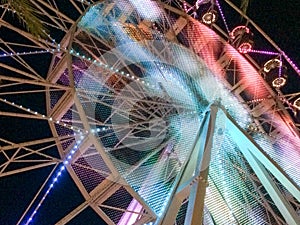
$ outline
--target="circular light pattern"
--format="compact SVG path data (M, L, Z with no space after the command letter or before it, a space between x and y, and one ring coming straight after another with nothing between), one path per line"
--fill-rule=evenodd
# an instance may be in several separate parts
M206 13L202 16L202 22L205 24L209 25L216 22L217 16L216 17L216 12L214 11L210 11Z
M238 50L239 52L244 54L249 52L252 50L253 42L252 37L253 35L248 27L244 26L238 26L232 30L229 35L233 46L235 46Z
M252 49L252 44L248 42L244 42L246 43L242 43L238 48L238 51L241 53L245 54L251 51Z
M278 68L282 66L282 62L278 59L272 59L270 60L265 63L263 68L264 72L268 73L269 72L273 69Z
M244 68L243 58L237 51L244 54L249 52L286 57L281 53L253 50L252 32L245 26L238 26L230 33L218 1L214 3L219 9L218 14L214 11L206 11L198 28L204 35L187 36L191 43L195 43L194 50L198 53L197 57L192 57L189 51L165 43L170 37L170 22L164 31L160 22L168 22L163 16L161 21L159 7L147 7L146 1L133 1L137 12L133 14L124 4L125 0L115 2L121 7L111 4L98 8L103 13L91 10L98 5L92 5L89 17L79 26L70 49L73 66L73 76L79 101L75 102L87 116L88 126L82 128L76 126L76 122L71 126L55 116L43 115L33 111L25 105L10 104L48 121L80 133L69 154L65 155L61 169L55 175L44 196L29 218L27 224L31 221L46 197L57 182L65 167L72 167L73 155L78 149L83 150L81 144L86 137L91 138L102 152L102 147L120 173L149 206L160 216L168 205L168 200L173 192L172 180L181 168L197 130L203 116L202 111L215 96L223 97L218 99L243 127L254 134L261 132L238 100L219 82L214 83L215 77L223 75L218 73L219 65L209 63L209 50L215 49L218 53L222 42L212 42L212 49L198 48L199 37L204 37L202 41L214 36L206 25L215 23L218 15L224 20L225 27L230 35L230 40L235 49L228 45L227 54L236 59L232 61ZM237 195L230 180L226 175L226 167L218 162L224 163L224 156L220 150L224 142L226 133L224 122L225 116L217 116L218 135L212 159L219 159L213 162L221 169L212 168L210 173L216 172L214 176L225 197L232 215L236 213L233 201ZM275 59L266 66L265 73L280 66L279 73L268 74L268 83L277 88L285 85L286 79L281 76L281 61ZM58 44L57 48L33 52L3 53L0 57L7 57L45 53L67 52L67 48ZM94 169L98 169L94 161L99 160L102 166L101 157L96 158L98 152L93 153L93 160L78 151L76 158L85 158L87 164ZM248 66L243 70L237 70L242 77L245 73L250 86L260 87L251 74ZM263 94L246 103L262 104L269 99ZM89 182L99 182L84 169L75 172L80 180L81 172L88 177ZM169 58L173 56L176 63L183 62L175 66L160 56L164 54ZM198 175L191 182L199 181L206 185L208 180ZM110 54L116 49L129 55ZM300 97L294 103L295 108L300 109ZM147 161L147 165L136 164L139 160ZM209 1L197 1L198 6ZM187 14L189 10L185 2L184 7ZM164 50L159 56L154 54L159 51ZM187 22L181 16L179 22ZM187 32L189 24L182 29ZM243 121L237 120L238 115L242 117ZM103 23L102 19L107 19L108 24ZM143 63L136 60L143 58ZM129 206L127 211L134 211ZM252 210L253 216L258 211ZM82 42L86 45L75 45ZM111 9L115 13L107 13ZM114 61L118 57L123 60ZM245 188L237 184L241 190ZM143 17L133 17L139 14ZM225 148L227 154L230 148ZM168 176L163 176L164 170ZM222 173L222 180L218 179ZM146 178L154 180L150 182ZM96 24L101 26L92 27ZM199 55L201 60L197 61ZM126 211L124 217L128 216ZM121 117L116 119L116 115Z
M246 33L247 34L251 33L250 32L249 28L245 26L237 26L239 27L235 27L230 34L230 36L232 39L236 39L239 35L242 35Z
M114 128L104 134L95 134L96 144L102 148L116 170L127 184L136 189L157 215L165 209L160 203L168 201L173 182L183 165L193 146L200 124L202 113L208 105L208 101L204 98L199 79L206 76L213 77L212 73L202 61L188 49L178 44L170 42L158 32L167 33L170 21L164 18L164 22L141 19L137 13L130 13L126 21L121 21L116 17L106 13L107 4L100 3L90 9L78 23L78 34L76 34L72 43L72 62L76 69L74 69L75 84L78 100L88 118L92 120L91 128L95 130L99 124ZM119 14L124 2L118 1L111 10ZM92 167L94 161L84 155L84 160ZM95 15L104 15L101 20L95 19ZM79 45L75 39L81 39L83 45ZM105 49L105 51L95 51L95 49ZM151 174L151 179L147 178L147 174Z
M299 110L300 110L300 97L298 98L294 101L293 106Z
M285 85L286 83L286 79L282 77L277 77L279 78L274 79L272 83L272 86L276 88L279 88Z

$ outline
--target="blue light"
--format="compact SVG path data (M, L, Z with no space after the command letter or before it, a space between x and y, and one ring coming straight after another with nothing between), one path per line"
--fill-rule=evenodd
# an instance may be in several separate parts
M34 210L30 217L25 224L29 224L32 219L42 205L42 204L50 192L53 187L54 187L54 183L58 181L58 178L62 175L62 171L65 170L65 166L63 166L69 164L71 159L72 159L72 155L76 152L76 149L78 149L78 145L75 145L71 151L71 154L67 156L67 159L63 161L63 163L64 165L60 166L59 170L55 177L54 177L53 181L49 186L47 190L42 198ZM80 144L80 141L79 142Z

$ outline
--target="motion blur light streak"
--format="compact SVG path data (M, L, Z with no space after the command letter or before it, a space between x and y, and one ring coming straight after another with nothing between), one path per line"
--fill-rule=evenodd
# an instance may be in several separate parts
M199 224L200 219L205 224L299 224L300 200L300 190L299 89L291 89L291 78L295 84L300 84L298 67L261 29L244 15L229 1L134 1L130 0L80 1L41 0L33 3L38 15L46 15L40 19L49 26L49 34L46 39L34 37L12 21L8 5L2 5L1 32L8 34L1 39L0 92L0 119L8 131L0 133L0 182L6 183L6 176L15 174L22 177L22 172L45 168L34 184L37 194L29 192L19 204L14 216L0 216L0 223L19 224L113 224L126 225ZM14 123L22 135L13 130L10 123ZM47 169L54 169L53 175L46 176Z

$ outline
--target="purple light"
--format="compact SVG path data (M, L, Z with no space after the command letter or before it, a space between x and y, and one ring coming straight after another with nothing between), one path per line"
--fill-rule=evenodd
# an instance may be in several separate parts
M229 34L230 33L227 23L225 19L225 17L220 5L218 0L216 0L216 4L218 8L223 21L225 26L228 33Z
M124 213L122 217L118 223L118 225L125 225L134 224L136 221L139 215L139 213L142 209L142 205L135 199L133 199L128 207L126 212Z
M257 50L252 50L254 49L251 50L248 52L261 54L270 55L279 55L279 53L269 51Z
M300 70L294 62L287 56L285 52L282 51L282 54L287 61L297 73L299 76L300 74Z

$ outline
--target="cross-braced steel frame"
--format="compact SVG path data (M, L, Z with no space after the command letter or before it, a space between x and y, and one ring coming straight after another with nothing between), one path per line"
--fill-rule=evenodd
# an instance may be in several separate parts
M242 214L233 210L216 178L208 171L216 168L208 166L214 145L213 141L220 130L215 123L219 106L213 105L204 115L186 102L184 96L176 102L169 94L162 98L149 96L149 88L145 88L150 81L135 74L147 71L143 64L134 62L130 57L116 57L119 52L113 52L113 59L107 56L117 38L113 33L108 34L109 39L102 33L95 34L78 25L87 11L98 4L103 4L101 16L118 16L114 1L93 2L69 0L64 2L31 0L45 25L50 29L45 38L35 37L10 19L13 12L8 5L1 5L0 29L9 35L1 37L0 76L0 117L6 127L13 123L31 127L29 132L37 131L38 135L21 135L18 131L0 132L0 177L11 175L17 176L21 172L50 167L51 171L17 223L22 224L41 200L41 196L60 166L64 165L85 200L58 220L55 224L66 224L86 209L91 208L108 224L125 224L133 220L135 225L153 222L157 224L198 224L201 219L208 224L226 224L225 218L233 223L241 223ZM296 108L290 103L299 97L299 92L288 93L272 88L262 77L248 81L244 74L245 69L256 76L262 71L260 62L251 54L243 55L243 61L239 61L240 54L225 43L229 36L226 30L231 23L217 23L204 27L189 9L196 6L176 0L176 4L162 0L159 5L172 20L163 20L155 25L155 29L132 8L118 18L118 22L124 24L125 30L133 39L147 43L152 34L167 41L159 47L148 45L148 50L160 60L171 64L175 63L169 43L183 44L182 35L187 37L189 50L202 58L210 48L203 47L214 45L210 39L198 38L202 35L219 36L218 43L224 51L215 57L217 68L208 60L202 59L214 73L223 74L216 78L239 100L220 108L224 115L226 130L235 143L231 149L239 149L235 152L222 153L221 164L228 171L238 175L250 187L238 189L246 194L240 198L246 201L258 202L267 224L299 224L299 183L290 177L295 173L290 170L284 171L277 158L257 144L256 135L262 135L271 143L276 144L285 137L299 144L299 127ZM171 125L163 122L175 115L185 116L189 113L200 117L201 123L189 152L182 162L178 152L169 152L168 148L173 145L160 135L167 133ZM164 185L173 184L168 191L170 195L164 200L165 209L157 213L146 195L147 185L153 188L151 173L155 174L164 170ZM125 149L121 141L134 139L150 131L154 136L126 144L126 148L138 148L159 140L152 153L136 159L124 168L116 154ZM284 53L260 28L229 1L223 1L236 13L243 16L243 23L253 28L278 55L281 60L292 70L299 72ZM137 191L130 175L137 173L142 165L159 153L165 149L157 161L157 168L151 169ZM231 109L241 103L251 118L247 127L241 127L230 114ZM90 80L101 81L105 89L92 89L78 85L78 73L82 72ZM109 115L101 119L90 112L99 106L110 109ZM114 131L123 135L117 142L105 147L105 140L112 136ZM130 121L127 125L110 123L112 119L126 114ZM133 29L127 21L133 13L140 27ZM113 200L127 195L127 204ZM295 159L287 169L296 168L300 163ZM218 10L219 2L211 1L210 6ZM219 217L216 201L223 212L224 218ZM127 104L135 108L128 114ZM119 100L111 104L117 94ZM47 127L41 134L39 127ZM127 87L130 82L135 82L134 86ZM287 137L286 129L293 138ZM208 28L215 32L207 33ZM114 68L123 68L119 72ZM250 89L256 90L245 94ZM256 87L252 85L259 80Z

